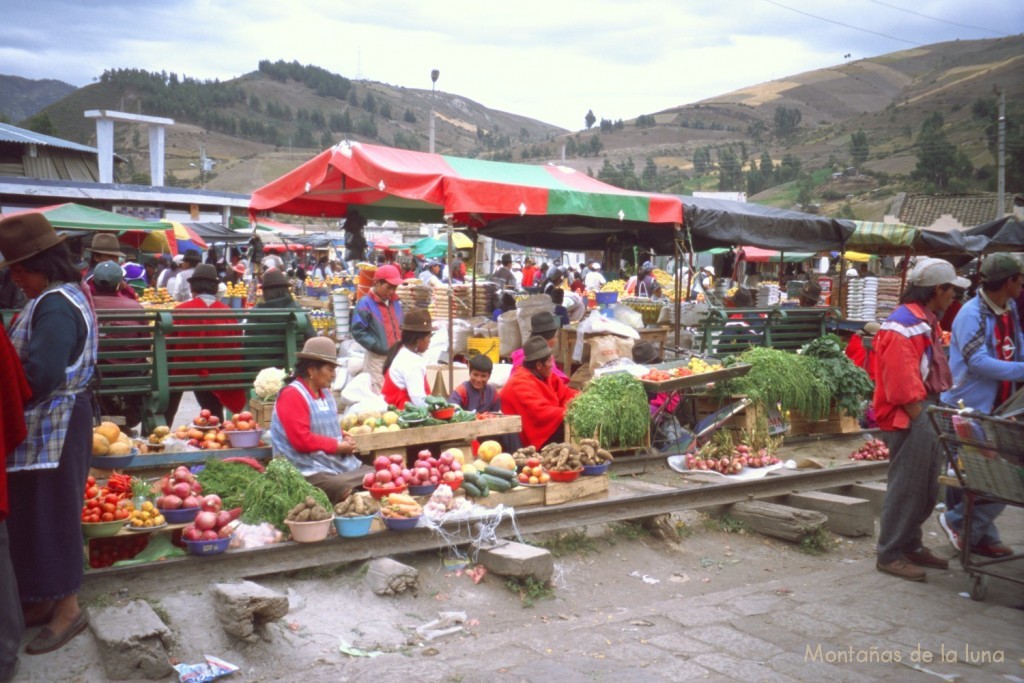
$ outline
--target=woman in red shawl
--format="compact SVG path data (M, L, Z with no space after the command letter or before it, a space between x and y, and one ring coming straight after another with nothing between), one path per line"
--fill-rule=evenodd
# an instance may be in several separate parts
M524 360L522 365L515 368L501 393L502 412L511 415L520 415L522 419L522 429L520 436L523 446L533 445L538 449L548 443L564 441L564 415L569 402L579 393L552 375L553 361L552 352L546 340L539 336L533 336L523 345Z

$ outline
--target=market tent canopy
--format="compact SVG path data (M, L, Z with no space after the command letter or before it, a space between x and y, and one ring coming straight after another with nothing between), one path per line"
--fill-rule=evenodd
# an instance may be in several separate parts
M306 232L302 227L274 220L264 217L257 217L255 220L256 229L260 231L271 232L279 234L294 236L306 234ZM238 231L250 231L252 228L251 219L246 217L236 216L232 216L229 225L230 229Z
M688 242L686 246L694 251L705 251L711 248L738 245L748 245L769 250L812 252L841 249L854 232L854 224L850 221L781 209L757 204L702 197L677 196L682 201Z
M905 224L863 221L853 221L856 228L846 246L852 249L878 254L887 253L902 253L915 242L920 232L919 228Z
M987 239L984 251L988 253L999 251L1024 251L1024 222L1014 216L1006 216L999 219L970 228L963 232L967 237L983 237Z
M233 244L246 242L250 238L250 234L245 234L228 228L218 223L198 222L181 223L196 233L202 239L208 243L220 242Z
M26 213L39 213L45 216L55 229L69 229L98 232L112 232L119 235L128 231L139 231L143 232L162 231L167 227L158 222L142 220L74 203L60 204L4 214L8 216Z
M766 263L768 262L777 263L781 261L788 263L798 263L814 257L817 252L783 252L757 248L758 247L744 246L740 250L745 261L755 263Z
M561 246L570 241L575 248L602 248L611 235L635 242L641 232L657 234L645 241L661 243L670 252L676 226L682 224L682 204L676 197L628 191L611 186L573 169L558 165L539 166L479 160L409 151L345 140L252 194L250 215L264 211L326 217L345 217L353 209L366 219L389 219L435 223L450 219L456 224L470 227L490 236L536 246Z

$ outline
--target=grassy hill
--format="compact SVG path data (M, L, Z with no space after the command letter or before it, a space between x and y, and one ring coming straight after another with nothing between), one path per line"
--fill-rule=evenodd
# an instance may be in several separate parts
M879 219L889 196L906 187L917 160L914 144L924 119L936 111L944 117L943 133L975 166L969 189L986 189L993 184L994 157L988 141L995 85L1006 92L1011 134L1024 132L1024 35L999 39L940 43L798 74L624 121L602 123L585 132L571 132L515 114L496 111L456 94L397 87L377 82L351 81L318 68L280 62L222 83L199 83L173 74L107 73L95 84L76 90L45 110L63 137L87 143L94 139L93 123L81 117L85 109L107 108L176 118L177 123L168 132L168 167L175 183L199 185L198 162L200 145L217 164L205 183L212 189L248 192L290 170L337 140L349 138L426 151L431 107L437 109L436 150L442 153L534 163L559 160L565 146L568 165L622 183L668 193L718 189L722 153L732 152L744 172L766 152L777 166L785 157L800 167L800 178L813 178L813 199L829 212L845 211L861 218ZM148 170L145 131L118 125L116 151L130 160L128 173ZM871 178L831 180L831 171L851 166L850 137L857 130L865 131L870 149L866 162L856 165ZM775 179L752 199L791 207L799 194L799 183L790 177ZM695 151L708 151L711 169L694 169ZM987 105L988 116L978 116L978 101ZM735 190L747 190L742 176ZM1024 150L1010 145L1019 160Z
M54 79L32 80L17 76L0 74L0 116L10 121L19 121L30 117L49 105L62 99L75 90L75 86Z

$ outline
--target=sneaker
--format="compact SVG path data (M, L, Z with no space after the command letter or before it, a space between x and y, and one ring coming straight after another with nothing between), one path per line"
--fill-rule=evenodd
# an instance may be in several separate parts
M971 551L972 553L992 558L1000 558L1012 556L1014 552L1011 548L1000 542L989 544L980 544L973 547Z
M943 531L945 532L952 546L959 552L961 549L961 543L958 532L953 529L946 519L946 513L941 513L938 517L938 522Z
M918 566L928 567L940 569L948 569L948 560L934 555L931 550L926 547L923 547L915 551L903 553L905 559Z
M891 563L885 564L876 561L876 567L879 571L911 581L925 581L927 577L927 573L921 568L902 558Z

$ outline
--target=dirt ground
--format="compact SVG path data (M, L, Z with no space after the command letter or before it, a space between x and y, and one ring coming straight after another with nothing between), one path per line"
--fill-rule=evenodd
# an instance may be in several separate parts
M291 613L269 627L269 641L248 646L231 641L219 627L209 588L199 573L192 589L136 595L131 587L90 600L93 610L132 597L148 601L174 632L171 656L181 662L199 662L208 653L242 667L229 681L341 681L404 677L413 681L686 680L935 680L908 667L915 648L939 654L961 650L961 661L918 665L955 680L1024 680L1024 587L993 579L984 603L967 598L967 578L954 560L949 571L931 570L928 584L911 584L878 573L874 567L874 538L828 536L825 551L814 555L793 544L764 537L690 510L672 517L680 541L667 543L634 524L603 525L525 539L549 548L557 558L552 585L518 584L488 573L476 584L454 552L432 552L394 558L419 570L419 590L396 597L377 597L363 585L366 563L343 564L259 579L258 583L290 596ZM106 681L95 640L89 630L55 654L23 658L19 681ZM787 457L843 458L857 446L856 440L794 443L787 448ZM414 631L443 612L465 612L464 630L429 642ZM1005 541L1024 551L1024 511L1011 507L999 521ZM903 663L842 661L843 656L882 651L902 653ZM925 526L926 543L947 557L954 554L934 520ZM644 481L678 486L680 476L665 468L641 476ZM980 647L992 662L969 662ZM344 646L356 647L365 657L341 653Z

